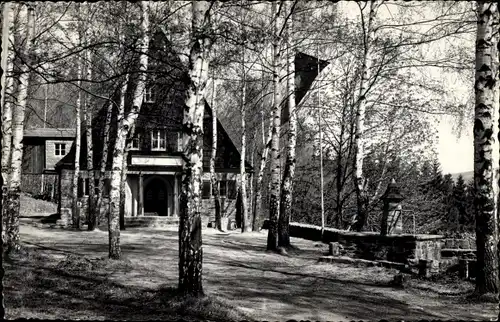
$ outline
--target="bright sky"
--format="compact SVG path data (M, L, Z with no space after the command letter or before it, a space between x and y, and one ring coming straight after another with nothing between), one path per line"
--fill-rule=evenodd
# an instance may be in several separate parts
M453 121L448 117L441 122L439 132L439 139L438 148L439 158L443 172L444 173L455 173L471 171L473 170L473 154L474 150L473 146L472 129L472 124L467 123L467 129L464 131L459 139L453 132Z

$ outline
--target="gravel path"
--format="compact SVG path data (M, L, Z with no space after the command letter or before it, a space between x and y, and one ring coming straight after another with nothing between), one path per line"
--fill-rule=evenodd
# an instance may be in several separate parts
M464 296L446 296L430 293L424 293L411 289L396 289L388 285L396 271L378 267L358 268L343 264L317 263L318 259L326 249L326 245L318 245L314 242L292 238L292 243L299 249L286 256L265 252L266 232L242 234L238 232L223 234L211 229L203 229L204 255L204 286L206 292L224 298L257 320L326 320L435 319L489 320L496 316L496 304L473 304L465 302ZM162 285L177 286L177 231L173 229L154 229L134 228L121 233L122 255L134 265L134 270L113 272L111 278L114 282L124 285L155 289ZM24 223L21 227L21 240L28 246L46 249L54 255L66 255L72 253L94 257L105 257L108 250L108 237L105 231L82 232L35 227Z

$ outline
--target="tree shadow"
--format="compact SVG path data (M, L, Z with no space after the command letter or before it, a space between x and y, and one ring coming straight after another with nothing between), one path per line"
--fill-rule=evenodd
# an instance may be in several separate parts
M5 275L9 277L4 280L4 292L8 318L15 318L16 313L20 315L27 312L41 318L51 318L74 319L79 318L117 320L176 320L180 319L195 320L217 320L228 321L248 318L242 314L232 313L234 308L227 309L215 299L210 297L201 299L182 297L178 295L176 288L171 285L160 285L152 290L148 288L125 286L109 280L111 262L101 261L99 265L80 269L76 264L72 267L59 265L62 261L58 263L48 261L41 258L32 257L21 259L13 259L8 263L4 263ZM92 261L81 257L71 255L66 257L65 261L71 261L75 264ZM125 271L132 268L126 263L113 261L114 268Z

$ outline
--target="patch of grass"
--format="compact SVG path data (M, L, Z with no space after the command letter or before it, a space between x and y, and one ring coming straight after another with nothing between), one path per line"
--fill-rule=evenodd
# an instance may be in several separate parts
M34 198L28 195L23 193L20 198L20 216L22 217L35 216L43 213L47 214L48 213L52 214L57 212L57 205L56 203L38 199L34 199Z
M210 295L199 298L179 296L174 288L164 285L155 290L132 286L126 286L115 282L110 278L113 273L118 271L122 274L136 270L132 262L126 259L118 261L101 258L93 258L71 254L60 260L43 251L23 248L22 252L13 256L4 265L5 273L4 286L6 318L67 319L128 320L176 320L181 318L188 321L238 321L249 318L225 301L215 296Z

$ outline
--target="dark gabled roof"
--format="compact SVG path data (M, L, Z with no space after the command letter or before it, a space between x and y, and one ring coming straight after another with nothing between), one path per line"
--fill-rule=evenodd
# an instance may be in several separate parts
M33 129L25 129L23 136L25 138L57 138L61 139L65 138L70 139L74 139L76 135L76 132L74 128L37 128Z
M314 81L318 75L329 63L328 61L322 60L316 57L308 55L299 51L295 56L294 62L295 66L295 104L299 105L302 100L310 89ZM282 125L289 121L289 117L288 104L286 104L286 97L283 98L281 113L281 123Z
M136 121L136 128L143 128L159 126L166 124L179 131L182 129L182 111L184 100L186 66L182 65L177 55L166 55L163 47L159 45L161 59L155 59L156 64L149 64L158 71L157 80L162 89L161 95L156 98L157 103L143 105ZM240 152L234 142L218 119L218 142L216 162L216 168L224 170L237 171L239 167ZM102 153L104 121L107 107L102 107L92 121L93 127L92 131L93 143L93 168L98 169ZM117 109L113 108L112 125L110 129L110 145L111 153L108 153L107 168L111 168L112 158L112 152L116 134L117 116ZM74 169L75 144L73 144L68 154L57 163L56 168L65 167ZM80 165L81 169L87 169L87 142L83 125L82 127ZM204 129L210 130L212 110L207 102L205 102ZM205 131L204 145L211 145L211 132ZM203 166L207 169L207 151L204 151ZM125 110L131 99L131 95L127 94ZM168 46L168 40L160 34L159 41L165 41ZM131 84L126 92L132 92L135 85ZM254 171L247 161L246 166L249 171ZM156 54L151 51L152 57ZM178 109L179 113L174 112Z

